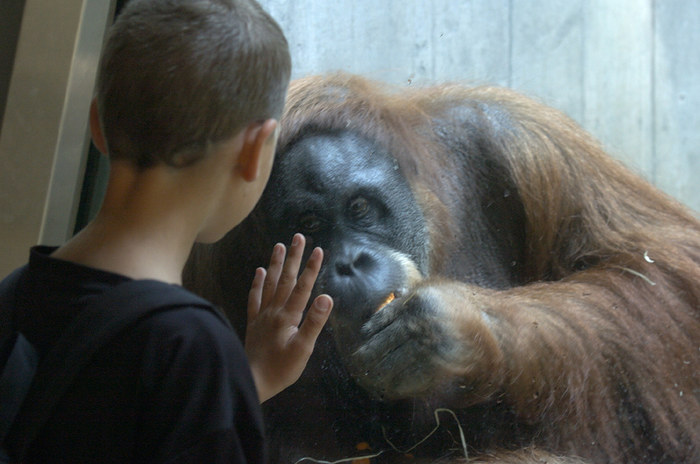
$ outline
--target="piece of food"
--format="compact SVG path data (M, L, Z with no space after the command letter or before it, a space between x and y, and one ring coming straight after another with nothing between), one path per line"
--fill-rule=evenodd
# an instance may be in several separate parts
M377 312L384 308L386 306L395 299L395 296L394 292L391 292L383 302L379 306L376 310L375 312Z

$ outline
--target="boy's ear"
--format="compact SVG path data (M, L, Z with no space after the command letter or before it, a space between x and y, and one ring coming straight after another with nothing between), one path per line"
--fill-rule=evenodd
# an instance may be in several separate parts
M245 130L243 145L240 152L236 166L236 169L246 181L250 182L255 180L259 174L264 144L274 135L278 122L274 119L268 119L262 122L255 122L248 125Z
M99 118L99 114L97 106L97 100L93 99L91 103L90 110L90 116L89 120L92 139L94 144L99 151L104 154L107 154L107 146L106 142L101 126Z

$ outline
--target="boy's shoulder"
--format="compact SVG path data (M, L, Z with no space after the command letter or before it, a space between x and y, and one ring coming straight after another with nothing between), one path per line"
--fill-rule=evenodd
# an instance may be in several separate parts
M45 352L58 341L61 335L81 313L93 313L83 317L89 328L118 323L125 324L127 330L152 331L163 338L186 337L194 342L204 337L219 338L223 340L232 339L234 343L238 341L226 318L221 311L209 302L180 286L154 280L133 280L120 275L53 258L50 253L56 248L42 247L33 247L30 253L29 263L15 273L21 278L13 278L12 285L0 284L17 299L13 306L19 311L16 315L18 328L27 333L28 338L37 344L40 352Z
M187 372L193 381L195 377L210 378L220 376L239 383L244 379L252 380L243 344L228 323L222 322L221 318L211 311L204 311L199 307L186 306L158 313L144 320L117 340L112 349L119 351L135 351L123 345L138 347L141 364L141 376L146 384L155 385L168 375Z

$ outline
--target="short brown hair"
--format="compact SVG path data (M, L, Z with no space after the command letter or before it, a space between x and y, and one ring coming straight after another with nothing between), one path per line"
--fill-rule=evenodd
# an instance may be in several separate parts
M251 122L281 116L291 70L291 62L288 44L278 24L253 0L130 0L111 28L100 64L97 85L97 99L100 118L111 159L128 159L143 169L162 162L174 166L188 165L203 157L211 144L230 138Z

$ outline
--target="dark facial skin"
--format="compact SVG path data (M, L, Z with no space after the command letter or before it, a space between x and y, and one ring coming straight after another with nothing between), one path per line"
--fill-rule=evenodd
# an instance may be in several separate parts
M324 248L327 258L318 281L317 290L331 295L336 300L331 322L338 345L345 354L357 346L361 326L372 316L391 292L398 298L406 293L412 281L425 274L427 265L428 239L422 215L411 190L394 159L371 143L352 134L321 134L304 138L294 145L277 164L270 180L271 188L260 206L267 214L271 227L288 229L287 236L294 230L305 234L310 245Z

